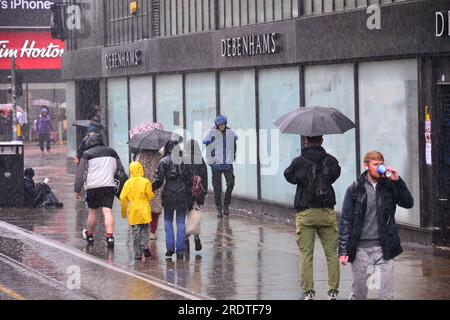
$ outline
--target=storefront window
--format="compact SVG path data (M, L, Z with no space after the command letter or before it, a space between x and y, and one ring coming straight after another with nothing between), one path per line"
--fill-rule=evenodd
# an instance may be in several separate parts
M179 130L183 129L182 91L182 75L168 75L166 76L158 76L156 79L156 94L157 116L157 120L163 124L165 130L170 131Z
M337 109L354 122L354 82L353 67L350 63L345 65L314 66L305 68L305 102L307 107L317 106L332 107ZM338 160L341 167L341 173L340 177L333 185L336 195L336 210L341 210L344 196L348 187L356 178L356 171L355 163L356 159L355 138L355 130L353 129L341 135L325 135L323 147Z
M255 95L255 74L253 70L250 71L244 71L222 72L220 80L220 99L221 113L228 118L228 125L240 136L237 145L237 158L234 167L234 173L236 177L235 183L234 194L243 196L257 198L257 170L256 161L257 157L256 134Z
M395 168L406 183L414 198L414 207L409 210L398 207L395 219L406 224L420 225L419 168L418 131L418 121L417 117L418 99L417 60L399 60L394 61L364 63L360 64L359 71L360 124L361 158L368 152L374 150L380 151L384 156L386 164L390 165Z
M118 79L108 79L108 122L109 144L118 154L127 172L129 169L129 150L127 142L129 138L128 131L129 131L128 124L128 111L127 88L127 79L123 78Z
M190 74L186 75L186 126L188 137L196 139L202 147L202 139L213 125L216 114L215 80L215 73L198 73L196 74ZM208 165L209 186L210 190L212 188L211 177L212 177L210 168ZM206 160L205 151L204 153L204 157ZM206 150L203 145L203 150Z
M141 123L146 122L153 122L153 102L152 81L152 77L137 77L130 79L130 127L133 128Z
M261 177L261 193L262 199L287 204L293 204L296 186L289 184L284 177L284 171L290 164L292 160L300 154L300 136L288 134L280 134L272 123L278 119L283 115L299 107L299 68L286 68L284 69L278 69L260 70L259 75L260 141Z
M51 135L51 140L54 142L67 140L67 127L66 114L67 110L66 105L66 85L63 83L30 83L22 86L23 95L16 100L16 105L18 106L18 110L23 110L27 112L28 126L24 133L29 141L38 141L38 136L33 127L33 121L38 119L40 111L45 107L49 112L51 116L53 129L55 133ZM11 94L7 93L8 85L6 85L5 91L0 92L0 104L7 103L11 103L12 99Z

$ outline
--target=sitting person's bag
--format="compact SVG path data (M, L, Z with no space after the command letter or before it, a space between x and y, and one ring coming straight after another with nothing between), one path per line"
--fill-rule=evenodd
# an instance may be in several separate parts
M186 222L186 232L185 230L186 235L192 235L190 234L199 235L201 232L201 212L199 208L194 203L194 208L188 212Z

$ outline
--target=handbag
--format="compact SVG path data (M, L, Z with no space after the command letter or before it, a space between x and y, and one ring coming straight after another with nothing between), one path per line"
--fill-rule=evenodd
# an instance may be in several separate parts
M186 232L185 230L186 235L192 235L190 234L199 235L201 232L201 212L199 208L195 205L194 204L194 208L188 212L187 216L186 225Z

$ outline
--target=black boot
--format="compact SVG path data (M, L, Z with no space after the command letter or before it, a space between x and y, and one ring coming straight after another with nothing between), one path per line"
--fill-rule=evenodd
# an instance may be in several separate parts
M218 211L217 216L218 218L222 218L223 216L222 212L222 208L217 208L217 213Z
M226 206L225 206L223 211L223 215L228 216L229 216L229 208Z
M200 251L202 248L201 240L200 239L199 235L194 235L195 249L196 251Z
M190 243L189 238L185 238L185 249L184 249L186 253L189 253L190 251Z

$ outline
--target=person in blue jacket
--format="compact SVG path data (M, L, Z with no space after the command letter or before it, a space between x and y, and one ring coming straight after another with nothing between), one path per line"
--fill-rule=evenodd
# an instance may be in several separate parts
M214 191L216 208L218 213L216 217L229 216L229 206L231 202L231 197L235 182L233 163L236 158L237 143L238 138L237 134L227 126L227 117L220 115L215 118L214 127L212 127L204 138L203 142L207 147L207 163L211 166L212 172L212 183ZM224 175L226 182L226 188L224 200L222 206L222 174Z

